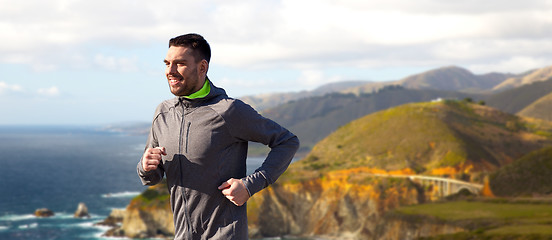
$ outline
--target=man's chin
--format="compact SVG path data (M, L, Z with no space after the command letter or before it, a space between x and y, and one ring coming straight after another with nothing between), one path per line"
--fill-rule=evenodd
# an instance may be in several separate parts
M185 96L190 95L185 93L180 89L178 88L172 88L171 86L170 90L172 94L178 97L183 96Z
M173 95L177 96L181 96L181 92L180 94L179 89L176 89L172 87L170 87L170 91Z

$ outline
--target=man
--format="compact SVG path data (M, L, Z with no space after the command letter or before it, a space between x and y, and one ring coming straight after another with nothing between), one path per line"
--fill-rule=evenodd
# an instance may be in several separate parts
M175 239L248 239L246 202L251 196L273 183L287 168L299 146L298 138L280 125L260 115L248 105L240 101L228 97L223 89L216 87L207 77L211 53L210 46L204 38L197 34L187 34L169 40L169 51L164 61L166 65L166 75L170 90L176 97L163 102L157 107L145 151L137 167L138 174L143 184L148 185L158 184L165 174L170 194L170 203L174 215ZM248 141L259 142L269 146L271 150L264 162L253 174L246 176L246 162Z

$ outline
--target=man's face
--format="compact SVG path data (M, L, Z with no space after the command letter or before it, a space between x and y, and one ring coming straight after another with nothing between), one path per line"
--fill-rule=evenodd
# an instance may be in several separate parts
M164 61L166 65L166 69L165 72L171 92L177 96L187 96L201 89L204 83L207 67L207 62L204 60L197 62L192 54L192 50L185 47L171 46Z

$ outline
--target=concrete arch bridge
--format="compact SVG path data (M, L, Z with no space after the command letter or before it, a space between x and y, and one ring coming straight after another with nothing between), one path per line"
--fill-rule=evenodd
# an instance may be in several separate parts
M425 187L432 188L431 192L435 197L441 198L458 193L464 189L475 195L480 195L483 188L482 184L473 183L454 179L431 176L419 175L405 175L383 174L371 174L378 177L401 178L407 178L414 182L419 184Z

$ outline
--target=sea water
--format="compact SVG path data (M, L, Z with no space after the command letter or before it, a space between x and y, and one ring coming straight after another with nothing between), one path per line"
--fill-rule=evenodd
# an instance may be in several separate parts
M136 173L136 167L144 149L146 137L106 131L93 127L41 126L0 126L0 240L35 240L114 239L101 236L110 228L94 225L107 217L113 209L125 208L131 199L146 189L141 183ZM75 218L73 215L81 201L87 205L90 218ZM251 173L262 164L264 158L247 158L247 172ZM54 212L54 217L40 218L33 216L34 211L40 208L48 208Z
M100 239L106 228L93 225L109 215L112 209L125 207L131 199L145 189L141 184L136 174L136 165L144 148L146 136L131 136L82 127L10 127L2 126L0 130L0 239ZM86 203L91 218L74 218L73 215L80 202ZM56 214L52 217L38 218L32 215L37 208L48 208Z
M99 130L93 127L26 127L0 126L0 240L41 240L50 239L63 240L86 239L114 239L100 236L109 228L94 225L106 218L113 209L126 207L130 200L145 189L136 174L136 166L144 150L146 135L135 136ZM90 218L74 218L73 215L81 201L87 205ZM40 218L33 216L34 210L46 207L55 213L54 217ZM262 162L263 158L248 158L248 172L253 172Z

